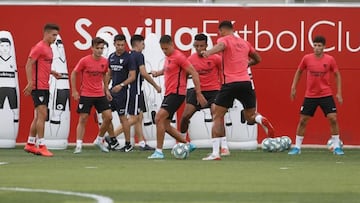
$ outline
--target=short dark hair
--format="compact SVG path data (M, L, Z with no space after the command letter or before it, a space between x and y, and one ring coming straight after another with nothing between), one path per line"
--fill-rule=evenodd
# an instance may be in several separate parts
M117 34L114 38L114 42L119 41L126 41L126 38L124 34Z
M163 37L162 35L159 41L160 44L171 44L172 43L172 39L171 36L167 35L163 35Z
M195 35L194 39L197 41L205 41L206 44L208 39L207 36L205 34L201 33L196 35Z
M141 35L136 34L132 36L130 42L132 46L133 44L134 46L135 42L139 42L144 41L144 37Z
M219 24L218 28L220 29L222 28L229 29L233 29L233 23L232 25L231 21L227 20L223 21Z
M94 39L93 37L92 43L92 47L94 47L100 44L105 44L106 43L105 40L99 37L95 37Z
M0 38L0 44L2 42L6 42L10 44L11 46L11 41L7 38Z
M45 33L45 31L55 30L60 31L60 27L56 24L52 23L48 23L46 24L45 24L43 29Z
M313 43L322 43L324 46L326 44L326 40L325 37L318 35L319 36L315 36L313 40Z

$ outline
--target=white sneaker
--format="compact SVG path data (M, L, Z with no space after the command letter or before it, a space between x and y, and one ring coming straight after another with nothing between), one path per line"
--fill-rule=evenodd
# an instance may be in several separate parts
M78 154L82 152L82 147L80 146L76 146L76 147L73 153L76 154Z
M229 156L230 154L230 152L228 148L221 148L220 153L221 156Z
M94 142L95 145L103 152L104 152L108 153L109 151L109 150L105 144L104 141L100 142L96 139Z
M215 155L211 153L211 154L206 157L205 156L202 160L208 161L211 160L221 160L221 157L219 155Z

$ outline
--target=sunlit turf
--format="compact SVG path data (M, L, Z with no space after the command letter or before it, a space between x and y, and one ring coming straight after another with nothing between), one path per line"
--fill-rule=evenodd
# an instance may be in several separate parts
M345 156L335 156L326 149L303 149L301 155L291 156L286 152L268 153L260 150L248 151L232 150L230 157L225 157L220 161L201 161L202 157L206 156L210 149L196 149L187 160L177 160L171 155L169 150L165 150L165 160L148 160L147 158L151 153L136 150L130 153L118 152L103 153L93 147L85 147L82 154L74 155L72 146L67 150L53 151L56 156L49 158L27 154L20 146L15 149L0 149L0 187L14 187L57 190L96 194L108 197L117 202L141 203L145 202L156 203L184 202L191 203L213 203L217 202L256 203L337 203L342 202L351 203L360 202L360 149L345 149ZM0 202L48 202L81 203L94 202L93 199L65 195L41 193L6 191L0 190Z

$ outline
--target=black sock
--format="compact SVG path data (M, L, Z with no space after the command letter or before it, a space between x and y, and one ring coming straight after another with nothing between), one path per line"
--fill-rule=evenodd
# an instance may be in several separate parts
M129 146L130 144L130 142L129 141L125 141L125 146Z
M112 137L110 138L111 142L112 146L113 145L117 143L118 142L116 138L117 137Z

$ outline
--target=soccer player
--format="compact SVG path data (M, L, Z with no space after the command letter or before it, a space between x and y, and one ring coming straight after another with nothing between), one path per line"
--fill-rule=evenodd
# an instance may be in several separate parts
M50 45L55 42L55 41L60 29L58 25L54 24L46 24L43 30L44 32L43 39L34 46L31 50L25 67L26 69L27 84L23 92L27 97L31 93L35 108L35 112L33 120L31 124L27 144L25 145L24 150L30 153L50 157L54 154L50 152L45 145L44 135L45 121L47 117L47 111L49 99L49 82L50 74L57 78L61 78L61 74L51 70L53 55ZM36 147L36 136L38 136L38 140L39 148Z
M157 91L159 93L161 92L161 88L152 78L146 71L145 64L144 55L141 53L145 47L144 41L144 37L136 34L131 37L131 42L132 50L130 53L130 56L135 64L136 70L136 78L130 85L130 96L129 103L127 107L128 112L129 116L129 125L135 125L135 133L138 138L138 141L140 146L140 150L144 151L147 150L153 150L155 149L146 144L143 134L142 126L143 116L143 112L146 112L145 100L144 99L144 94L142 90L142 83L145 78ZM123 127L119 126L114 131L115 135L118 135L123 132Z
M164 63L163 69L159 71L152 71L152 75L156 77L164 74L165 88L165 95L160 108L155 117L155 121L157 129L157 146L154 153L147 158L152 159L163 159L164 155L162 151L165 132L169 133L173 137L178 141L182 143L188 143L183 136L175 128L170 125L170 122L175 113L183 102L185 98L186 92L187 75L191 75L194 83L197 102L198 101L201 106L205 106L207 102L205 98L201 93L199 77L197 72L184 55L179 51L175 49L171 36L167 35L163 35L160 39L160 46L166 57ZM191 152L195 149L195 145L189 143L189 148Z
M225 129L223 124L224 116L228 109L228 108L232 107L234 99L240 100L244 108L244 114L245 118L249 124L253 123L257 123L263 126L269 137L274 137L274 130L271 124L266 117L264 117L257 112L256 111L256 97L248 71L248 67L259 63L261 59L259 55L249 43L243 39L234 35L233 26L230 21L223 21L218 25L220 36L217 43L212 49L202 52L203 57L208 57L213 54L222 52L223 64L222 86L216 97L213 113L212 141L213 145L213 152L202 160L221 160L219 148L221 138L225 136Z
M130 125L127 116L127 107L130 97L128 89L128 85L135 80L136 76L136 67L134 62L130 55L126 50L126 39L123 34L119 34L114 37L114 41L115 51L110 55L108 59L110 71L107 75L106 80L107 85L112 78L111 97L112 101L111 102L112 109L117 111L122 127L125 137L125 146L119 149L119 144L113 129L113 125L111 122L108 132L111 133L107 139L109 149L122 151L129 152L133 150L133 147L130 142Z
M106 58L102 57L105 42L102 38L96 37L92 41L91 49L93 53L80 59L71 74L72 97L76 100L79 100L77 111L79 114L79 118L76 131L76 147L74 153L77 154L82 152L82 142L85 132L85 128L92 106L95 106L96 110L102 114L103 121L95 141L94 144L99 147L102 152L109 152L109 151L104 143L104 135L110 125L112 118L112 111L108 100L111 100L110 93L105 78L106 74L108 71L108 63ZM81 81L80 94L77 90L77 75L80 75L82 79Z
M303 57L294 76L291 88L291 92L290 96L291 100L294 100L296 95L296 88L303 72L305 71L307 75L306 80L306 88L305 97L300 112L300 117L296 132L296 136L295 147L287 153L291 155L301 154L301 145L304 138L305 130L307 123L314 114L319 105L329 122L332 136L331 138L334 145L334 149L333 153L337 155L343 155L344 153L339 144L340 141L339 136L339 128L337 118L337 111L333 96L332 90L330 84L330 77L331 73L334 73L337 86L337 92L336 97L339 103L343 104L341 78L339 70L335 60L332 56L324 53L326 39L322 36L316 36L313 40L313 47L314 53L308 54Z
M186 104L182 116L180 124L180 132L185 136L188 129L190 119L196 111L198 111L203 108L210 108L211 112L213 111L213 104L217 93L220 88L221 82L220 73L221 75L221 57L218 55L212 55L206 58L202 56L201 52L206 50L208 45L207 43L208 37L204 34L197 34L194 38L194 46L196 53L192 54L188 59L191 64L192 64L199 75L201 91L208 103L202 108L196 99L196 94L193 88L187 90L186 99ZM221 155L225 156L230 155L230 152L227 145L226 136L221 138Z

